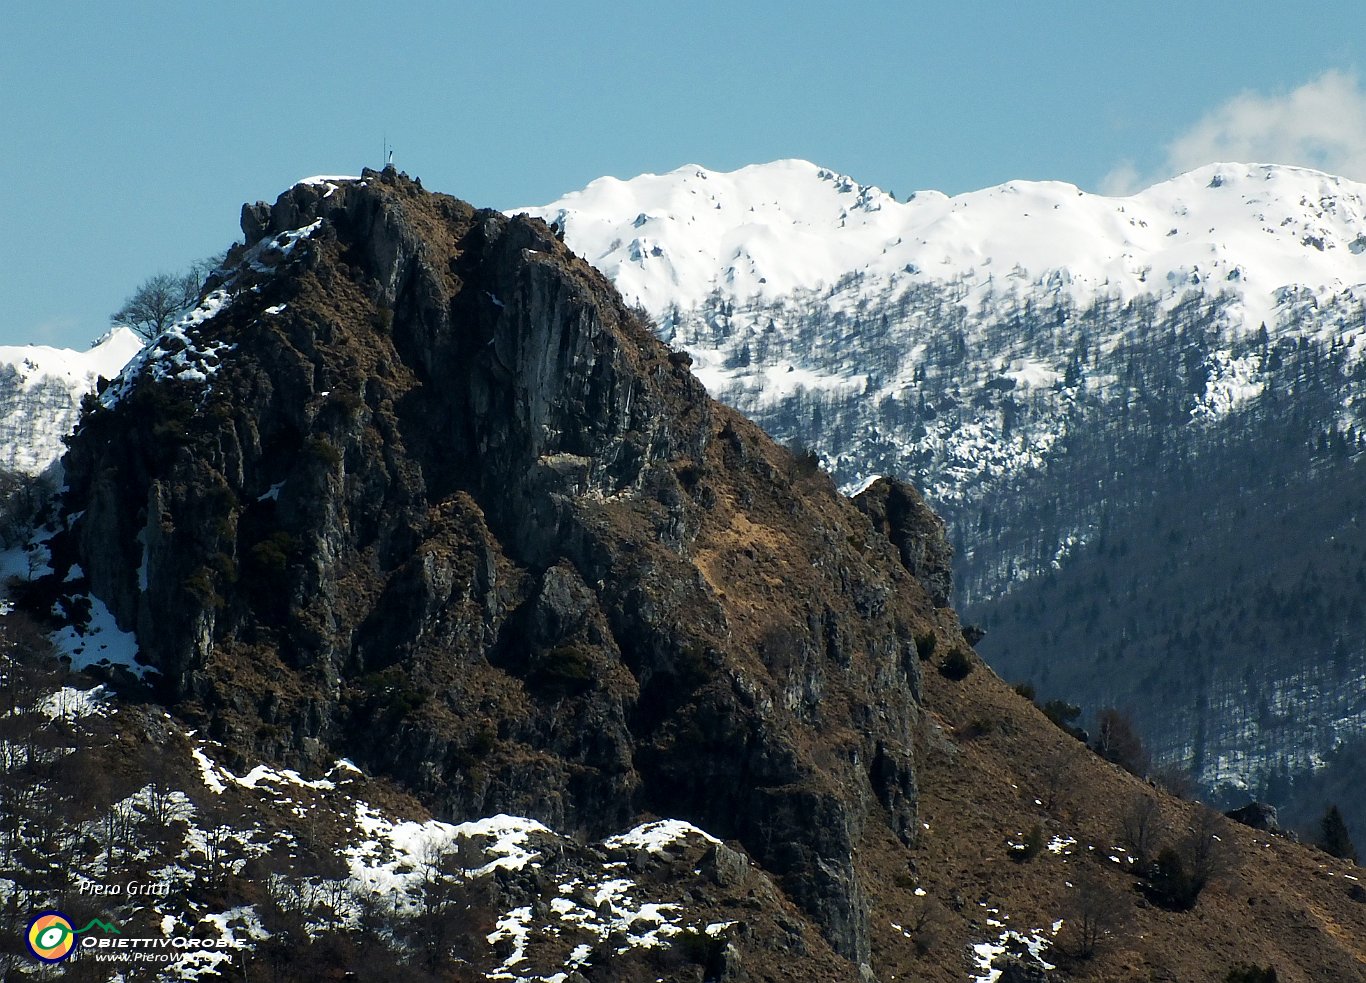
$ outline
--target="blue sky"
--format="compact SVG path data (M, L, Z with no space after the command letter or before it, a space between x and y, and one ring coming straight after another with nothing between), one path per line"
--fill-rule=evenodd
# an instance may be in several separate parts
M1087 2L829 3L428 3L283 2L82 4L50 0L7 5L0 37L0 143L5 175L0 196L0 344L43 343L82 347L107 328L108 315L143 278L219 251L235 238L241 202L272 198L299 177L379 166L386 136L400 166L432 188L496 208L547 202L606 173L624 177L696 163L721 170L784 157L803 157L903 195L925 187L956 193L1019 178L1065 180L1095 191L1122 192L1214 159L1256 159L1318 166L1366 181L1365 23L1358 0L1300 5L1261 2L1120 4Z

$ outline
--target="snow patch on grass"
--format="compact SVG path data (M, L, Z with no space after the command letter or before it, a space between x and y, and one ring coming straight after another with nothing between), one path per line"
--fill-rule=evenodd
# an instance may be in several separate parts
M354 889L381 893L402 907L419 894L430 876L438 876L444 864L457 867L465 877L481 877L498 870L518 870L539 858L540 853L526 847L533 834L552 838L555 834L538 821L503 814L457 825L438 821L391 821L362 801L355 806L357 824L365 839L343 850Z
M604 845L613 848L621 848L642 849L656 856L663 855L666 847L692 836L699 837L710 843L721 843L718 839L705 831L689 823L680 820L668 819L640 825L625 833L610 837L604 841Z

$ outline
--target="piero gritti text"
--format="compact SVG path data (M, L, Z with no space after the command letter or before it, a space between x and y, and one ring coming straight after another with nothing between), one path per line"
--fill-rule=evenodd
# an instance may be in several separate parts
M150 882L130 881L123 883L105 884L92 881L82 881L78 888L78 894L86 896L168 897L172 886L171 881L158 881Z

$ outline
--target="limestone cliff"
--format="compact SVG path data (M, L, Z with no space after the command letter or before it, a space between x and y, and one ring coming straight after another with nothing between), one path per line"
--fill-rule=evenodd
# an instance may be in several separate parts
M659 343L598 272L570 252L541 221L478 210L389 170L353 180L297 184L276 201L243 208L245 239L192 315L142 354L83 420L66 458L68 531L54 541L52 592L89 589L136 635L174 711L250 759L314 766L346 753L367 769L396 777L447 818L519 813L568 831L602 836L644 812L681 818L742 843L846 958L868 961L867 877L854 848L869 824L886 824L907 844L918 830L913 736L920 715L918 638L960 644L947 593L942 535L909 489L880 485L870 518L746 420L709 399L681 356Z

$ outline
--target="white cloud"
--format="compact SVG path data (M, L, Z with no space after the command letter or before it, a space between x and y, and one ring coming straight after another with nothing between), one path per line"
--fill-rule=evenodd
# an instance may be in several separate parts
M1144 186L1142 176L1132 161L1124 160L1117 165L1101 179L1099 190L1101 194L1109 196L1123 196L1131 194Z
M74 344L71 339L80 326L76 318L71 316L62 315L42 320L30 327L25 340L12 342L15 344L33 344L58 346Z
M1366 94L1353 74L1330 70L1288 93L1268 95L1247 91L1220 105L1166 145L1163 173L1145 177L1128 162L1122 162L1101 180L1103 193L1126 194L1160 179L1210 163L1227 161L1304 165L1359 181L1366 181Z
M1186 170L1219 160L1249 161L1303 165L1366 181L1366 95L1353 75L1328 70L1320 77L1280 97L1243 93L1216 109L1167 146L1168 163L1178 170Z

